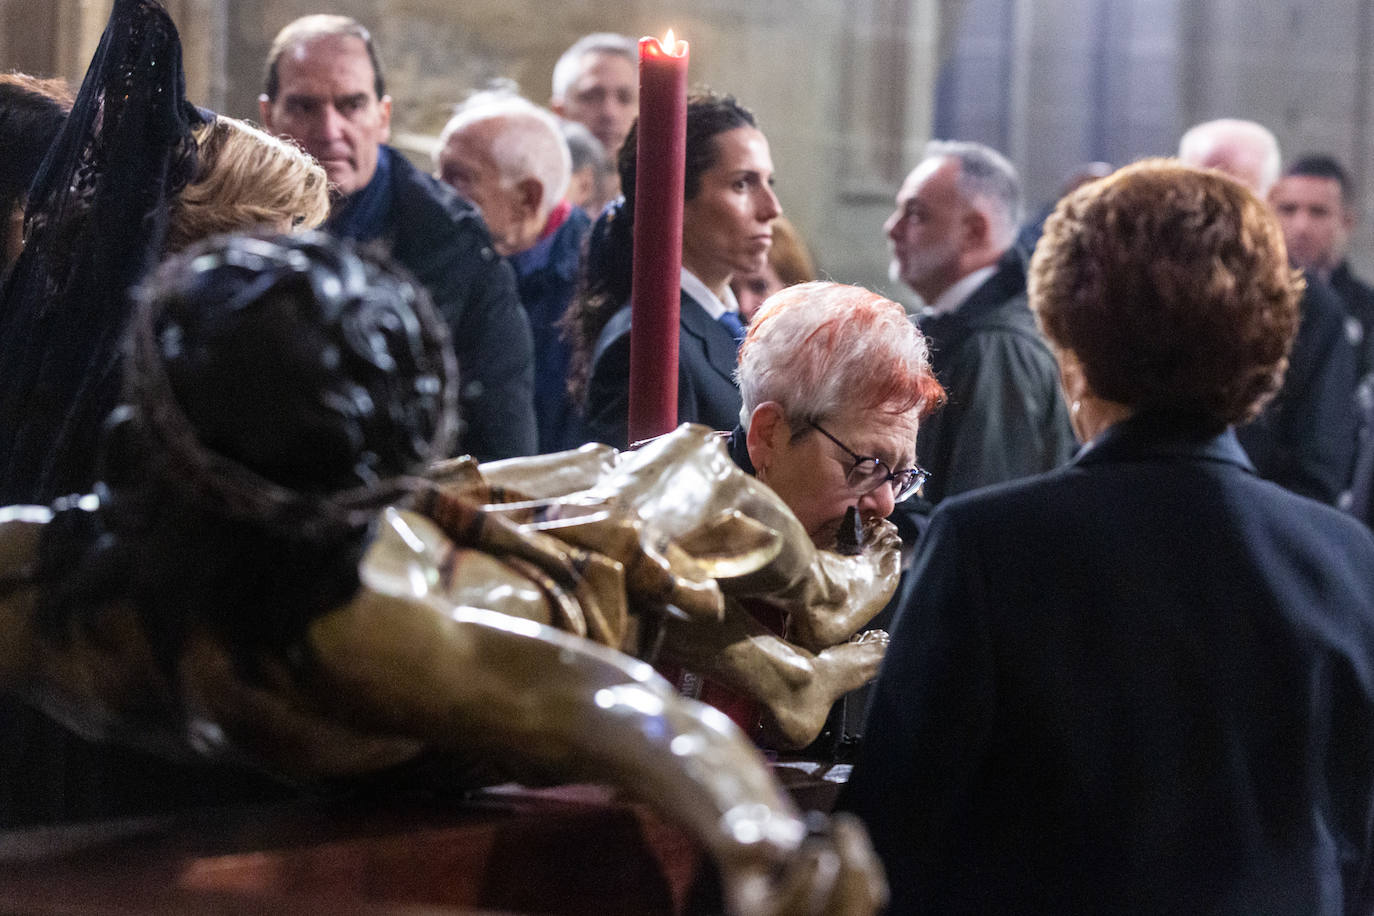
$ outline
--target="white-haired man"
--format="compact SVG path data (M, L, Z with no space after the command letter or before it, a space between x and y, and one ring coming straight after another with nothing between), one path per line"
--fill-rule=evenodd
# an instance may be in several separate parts
M1282 389L1256 420L1236 432L1260 475L1294 491L1328 503L1336 503L1347 486L1356 440L1356 417L1350 401L1355 382L1356 353L1344 333L1344 310L1339 299L1314 273L1305 272L1307 284L1301 303L1301 319ZM1282 159L1278 143L1272 132L1256 122L1229 118L1204 122L1189 129L1180 140L1179 159L1190 166L1219 169L1243 184L1262 199L1267 199L1280 175Z
M937 141L927 145L924 158L907 177L896 199L896 209L884 227L892 247L892 274L919 294L926 304L918 324L931 344L934 370L950 396L946 408L921 426L918 452L932 473L924 492L930 502L974 488L1049 470L1070 458L1076 445L1059 385L1057 362L1037 330L1027 306L1024 262L1014 244L1022 208L1019 181L1013 166L996 151L977 143Z
M582 240L591 222L588 216L565 198L571 175L570 153L555 116L525 99L509 93L482 93L465 103L443 129L435 156L435 175L480 208L492 235L494 246L515 268L520 299L530 319L534 339L535 363L534 401L540 453L578 446L575 415L567 390L569 350L560 333L559 322L576 288Z

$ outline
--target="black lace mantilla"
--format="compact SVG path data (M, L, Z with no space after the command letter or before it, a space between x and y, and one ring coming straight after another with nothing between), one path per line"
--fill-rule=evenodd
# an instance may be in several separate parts
M45 503L67 493L87 491L95 478L100 427L119 397L120 340L131 310L128 290L159 257L165 236L169 201L191 180L197 162L191 128L203 118L186 100L179 37L170 17L156 0L117 0L68 121L30 190L24 249L0 302L0 504Z

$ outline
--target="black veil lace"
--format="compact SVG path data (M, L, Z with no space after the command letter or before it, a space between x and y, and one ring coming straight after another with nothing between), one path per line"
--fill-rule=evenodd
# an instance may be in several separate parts
M49 502L62 494L87 491L95 478L97 444L103 420L117 402L120 385L120 338L131 310L128 290L157 259L165 237L169 202L191 179L195 165L195 145L190 131L203 117L186 101L179 36L168 14L156 0L117 0L66 126L47 157L30 193L24 250L9 279L0 304L0 505Z

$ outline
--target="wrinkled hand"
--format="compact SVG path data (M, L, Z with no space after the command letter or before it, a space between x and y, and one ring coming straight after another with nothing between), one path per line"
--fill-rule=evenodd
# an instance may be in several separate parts
M820 824L785 863L767 873L756 867L726 878L726 895L730 911L741 916L867 916L879 911L888 901L887 887L882 868L862 824L852 814L838 813L827 820L819 814L811 815Z

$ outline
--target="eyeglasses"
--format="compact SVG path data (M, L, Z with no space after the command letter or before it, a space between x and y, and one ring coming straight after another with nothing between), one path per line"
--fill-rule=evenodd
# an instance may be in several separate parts
M929 477L929 472L917 466L893 472L886 463L877 457L859 455L818 424L811 420L810 425L840 448L854 460L846 475L846 484L858 494L866 494L876 489L886 482L892 482L894 501L899 502L917 492Z

